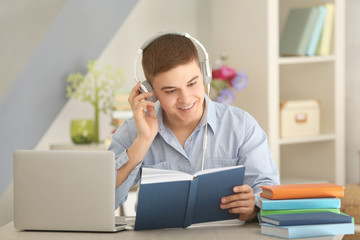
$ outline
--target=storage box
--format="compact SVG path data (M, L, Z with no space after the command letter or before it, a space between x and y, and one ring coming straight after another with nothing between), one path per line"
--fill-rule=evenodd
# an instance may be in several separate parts
M280 103L280 135L282 138L291 137L302 137L316 135L320 134L320 110L319 112L320 105L317 100L302 100L300 101L284 101Z

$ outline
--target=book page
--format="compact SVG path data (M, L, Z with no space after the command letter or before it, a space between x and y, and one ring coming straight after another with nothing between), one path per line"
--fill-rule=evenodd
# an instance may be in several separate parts
M215 168L207 169L200 171L195 174L195 177L198 176L211 173L216 172L225 171L230 169L241 168L245 166L242 165L237 165L239 166L234 166L219 168Z
M192 180L193 176L187 173L177 171L173 170L160 169L148 168L142 168L142 171L141 184L157 183L164 182L182 181L187 180Z

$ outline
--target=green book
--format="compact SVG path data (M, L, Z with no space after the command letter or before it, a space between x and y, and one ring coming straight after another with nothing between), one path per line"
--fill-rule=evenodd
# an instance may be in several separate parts
M279 210L260 210L260 216L273 215L284 214L301 213L318 212L331 212L340 214L340 209L336 208L337 209L297 209Z
M305 55L311 39L320 11L316 6L312 8L295 8L291 9L287 18L280 40L280 56L303 56Z

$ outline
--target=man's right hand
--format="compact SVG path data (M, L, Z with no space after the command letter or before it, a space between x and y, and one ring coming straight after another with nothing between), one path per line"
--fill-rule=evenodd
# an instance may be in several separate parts
M152 142L156 135L158 131L158 122L155 111L155 103L144 99L152 96L153 93L139 93L140 85L139 83L133 87L128 100L132 109L135 123L137 129L138 137L142 141L148 141ZM147 112L146 114L145 109Z

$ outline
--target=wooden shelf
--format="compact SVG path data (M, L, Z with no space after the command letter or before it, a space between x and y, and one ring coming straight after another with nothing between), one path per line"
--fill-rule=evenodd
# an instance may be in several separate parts
M267 134L270 150L274 160L279 169L281 177L293 177L303 179L318 179L342 185L345 183L345 77L345 9L346 1L340 0L280 0L258 1L232 0L225 5L220 1L212 1L212 10L210 15L203 10L201 16L208 17L207 21L212 23L211 31L204 30L200 34L200 39L211 39L207 44L211 46L211 55L216 57L225 52L231 53L227 61L228 65L245 71L249 78L249 86L236 95L234 105L249 112L256 119ZM282 30L286 23L287 16L291 8L310 6L332 2L335 6L335 13L332 44L329 56L279 57L279 44ZM321 135L312 137L292 138L280 138L280 100L307 100L315 99L320 101L320 126ZM231 31L236 28L240 31Z
M323 134L321 135L305 137L289 138L282 138L279 140L279 144L282 145L293 144L308 143L313 142L332 141L336 138L334 134Z
M333 56L314 56L310 57L280 57L279 59L279 63L280 65L297 64L316 63L329 62L333 62L335 61L335 57Z

